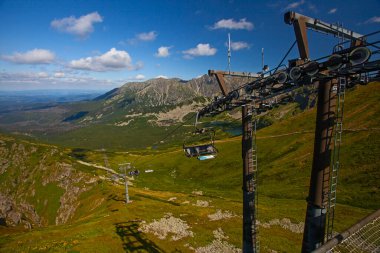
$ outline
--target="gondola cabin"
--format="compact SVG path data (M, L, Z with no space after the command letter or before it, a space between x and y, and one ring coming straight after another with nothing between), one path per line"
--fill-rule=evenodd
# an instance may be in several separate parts
M189 157L195 157L211 155L216 155L217 153L217 151L213 144L204 144L206 145L190 146L184 146L183 148L186 156Z
M183 149L186 156L190 158L195 157L196 157L201 161L215 158L218 152L215 146L214 145L214 136L215 134L213 130L205 129L197 129L193 134L193 139L198 136L197 140L200 137L206 137L207 139L205 144L205 139L200 145L199 143L195 144L188 141L189 142L183 144Z

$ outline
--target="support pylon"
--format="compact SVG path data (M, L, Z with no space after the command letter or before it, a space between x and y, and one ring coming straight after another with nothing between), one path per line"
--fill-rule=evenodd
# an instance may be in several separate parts
M323 80L319 81L318 90L317 110L315 136L313 160L310 182L309 194L307 200L307 209L306 214L302 248L302 252L311 252L319 247L324 243L324 239L326 224L326 214L328 201L330 172L330 166L335 116L336 92L337 92L336 79L331 80Z
M252 118L252 105L243 105L242 108L242 128L243 132L242 139L242 148L243 170L243 239L243 253L256 253L257 251L256 245L257 241L256 215L255 198L256 184L254 175L253 150L252 140L253 135Z

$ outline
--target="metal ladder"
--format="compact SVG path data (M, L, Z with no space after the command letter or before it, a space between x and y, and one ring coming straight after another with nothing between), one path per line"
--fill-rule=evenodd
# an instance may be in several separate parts
M340 148L342 140L343 124L343 117L345 97L345 92L347 79L344 77L340 77L337 89L337 99L335 120L334 135L334 145L332 154L330 176L330 187L328 197L327 223L326 230L326 241L332 238L333 236L334 221L336 201L336 195L338 180L338 174L340 166Z

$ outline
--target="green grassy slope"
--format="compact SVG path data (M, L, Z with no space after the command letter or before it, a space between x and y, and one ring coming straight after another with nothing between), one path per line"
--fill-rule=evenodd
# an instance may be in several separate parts
M94 187L80 196L80 204L72 221L64 225L39 228L27 233L22 233L8 229L0 228L0 247L5 252L15 251L98 252L193 252L189 247L196 248L210 244L214 240L213 231L221 227L229 238L225 240L237 247L241 247L241 236L242 194L241 190L242 170L240 137L217 141L217 146L220 152L216 159L202 162L185 157L180 147L169 149L165 151L117 152L107 152L111 167L117 169L119 163L130 162L143 173L134 180L130 190L132 203L126 206L123 202L123 187L106 181ZM261 223L286 218L295 224L303 223L304 218L312 158L314 136L315 108L293 116L289 116L258 132L259 182L259 219ZM380 158L380 131L379 127L380 100L378 83L365 86L361 86L347 93L345 108L343 143L341 151L341 168L339 176L338 200L335 231L342 231L367 214L380 207ZM185 221L194 233L194 237L186 237L177 241L163 240L151 233L143 233L137 229L144 221L148 223L160 219L168 212ZM260 227L261 251L266 252L273 250L281 252L299 252L303 235L275 225L268 227ZM78 159L103 166L104 151L78 150L73 153L67 150L73 159ZM213 214L218 210L229 211L237 216L211 222L207 215ZM88 167L87 173L105 175L98 168ZM196 206L197 201L207 201L209 205L205 207ZM155 170L151 173L144 173L149 169ZM200 196L195 193L200 191L204 193Z
M380 141L379 116L380 112L378 91L380 86L374 84L363 87L359 87L354 91L350 91L347 95L345 107L343 142L341 149L341 156L340 187L338 193L341 203L373 209L377 207L380 202L379 185L379 167ZM260 169L259 183L261 193L270 197L298 199L305 199L308 188L312 157L314 137L315 109L313 109L281 121L269 127L260 130L257 135L258 141L258 154ZM180 150L158 155L149 155L136 159L135 166L141 169L156 169L156 173L145 175L139 179L144 186L156 189L174 190L175 189L184 190L188 185L190 189L197 188L212 191L222 192L224 196L234 197L239 196L241 184L241 150L240 137L217 142L217 146L220 152L217 159L202 162L192 159L185 159ZM176 177L167 177L166 173L176 171ZM120 155L118 163L124 159ZM130 162L134 158L124 158ZM367 193L363 195L363 189L367 189Z

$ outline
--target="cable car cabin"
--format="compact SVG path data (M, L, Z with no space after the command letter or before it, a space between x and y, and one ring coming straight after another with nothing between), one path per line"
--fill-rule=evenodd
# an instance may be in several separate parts
M218 152L215 146L214 145L214 136L215 134L213 130L203 129L198 129L193 133L193 137L197 136L198 137L205 137L205 136L209 139L205 142L203 139L202 144L199 144L199 139L197 144L188 144L184 143L183 145L183 149L186 156L190 158L195 157L202 161L202 160L206 160L215 158Z
M215 158L215 156L217 153L217 151L213 144L204 144L206 145L190 146L184 146L183 148L186 156L190 158L192 157L196 157L200 160L205 160Z

